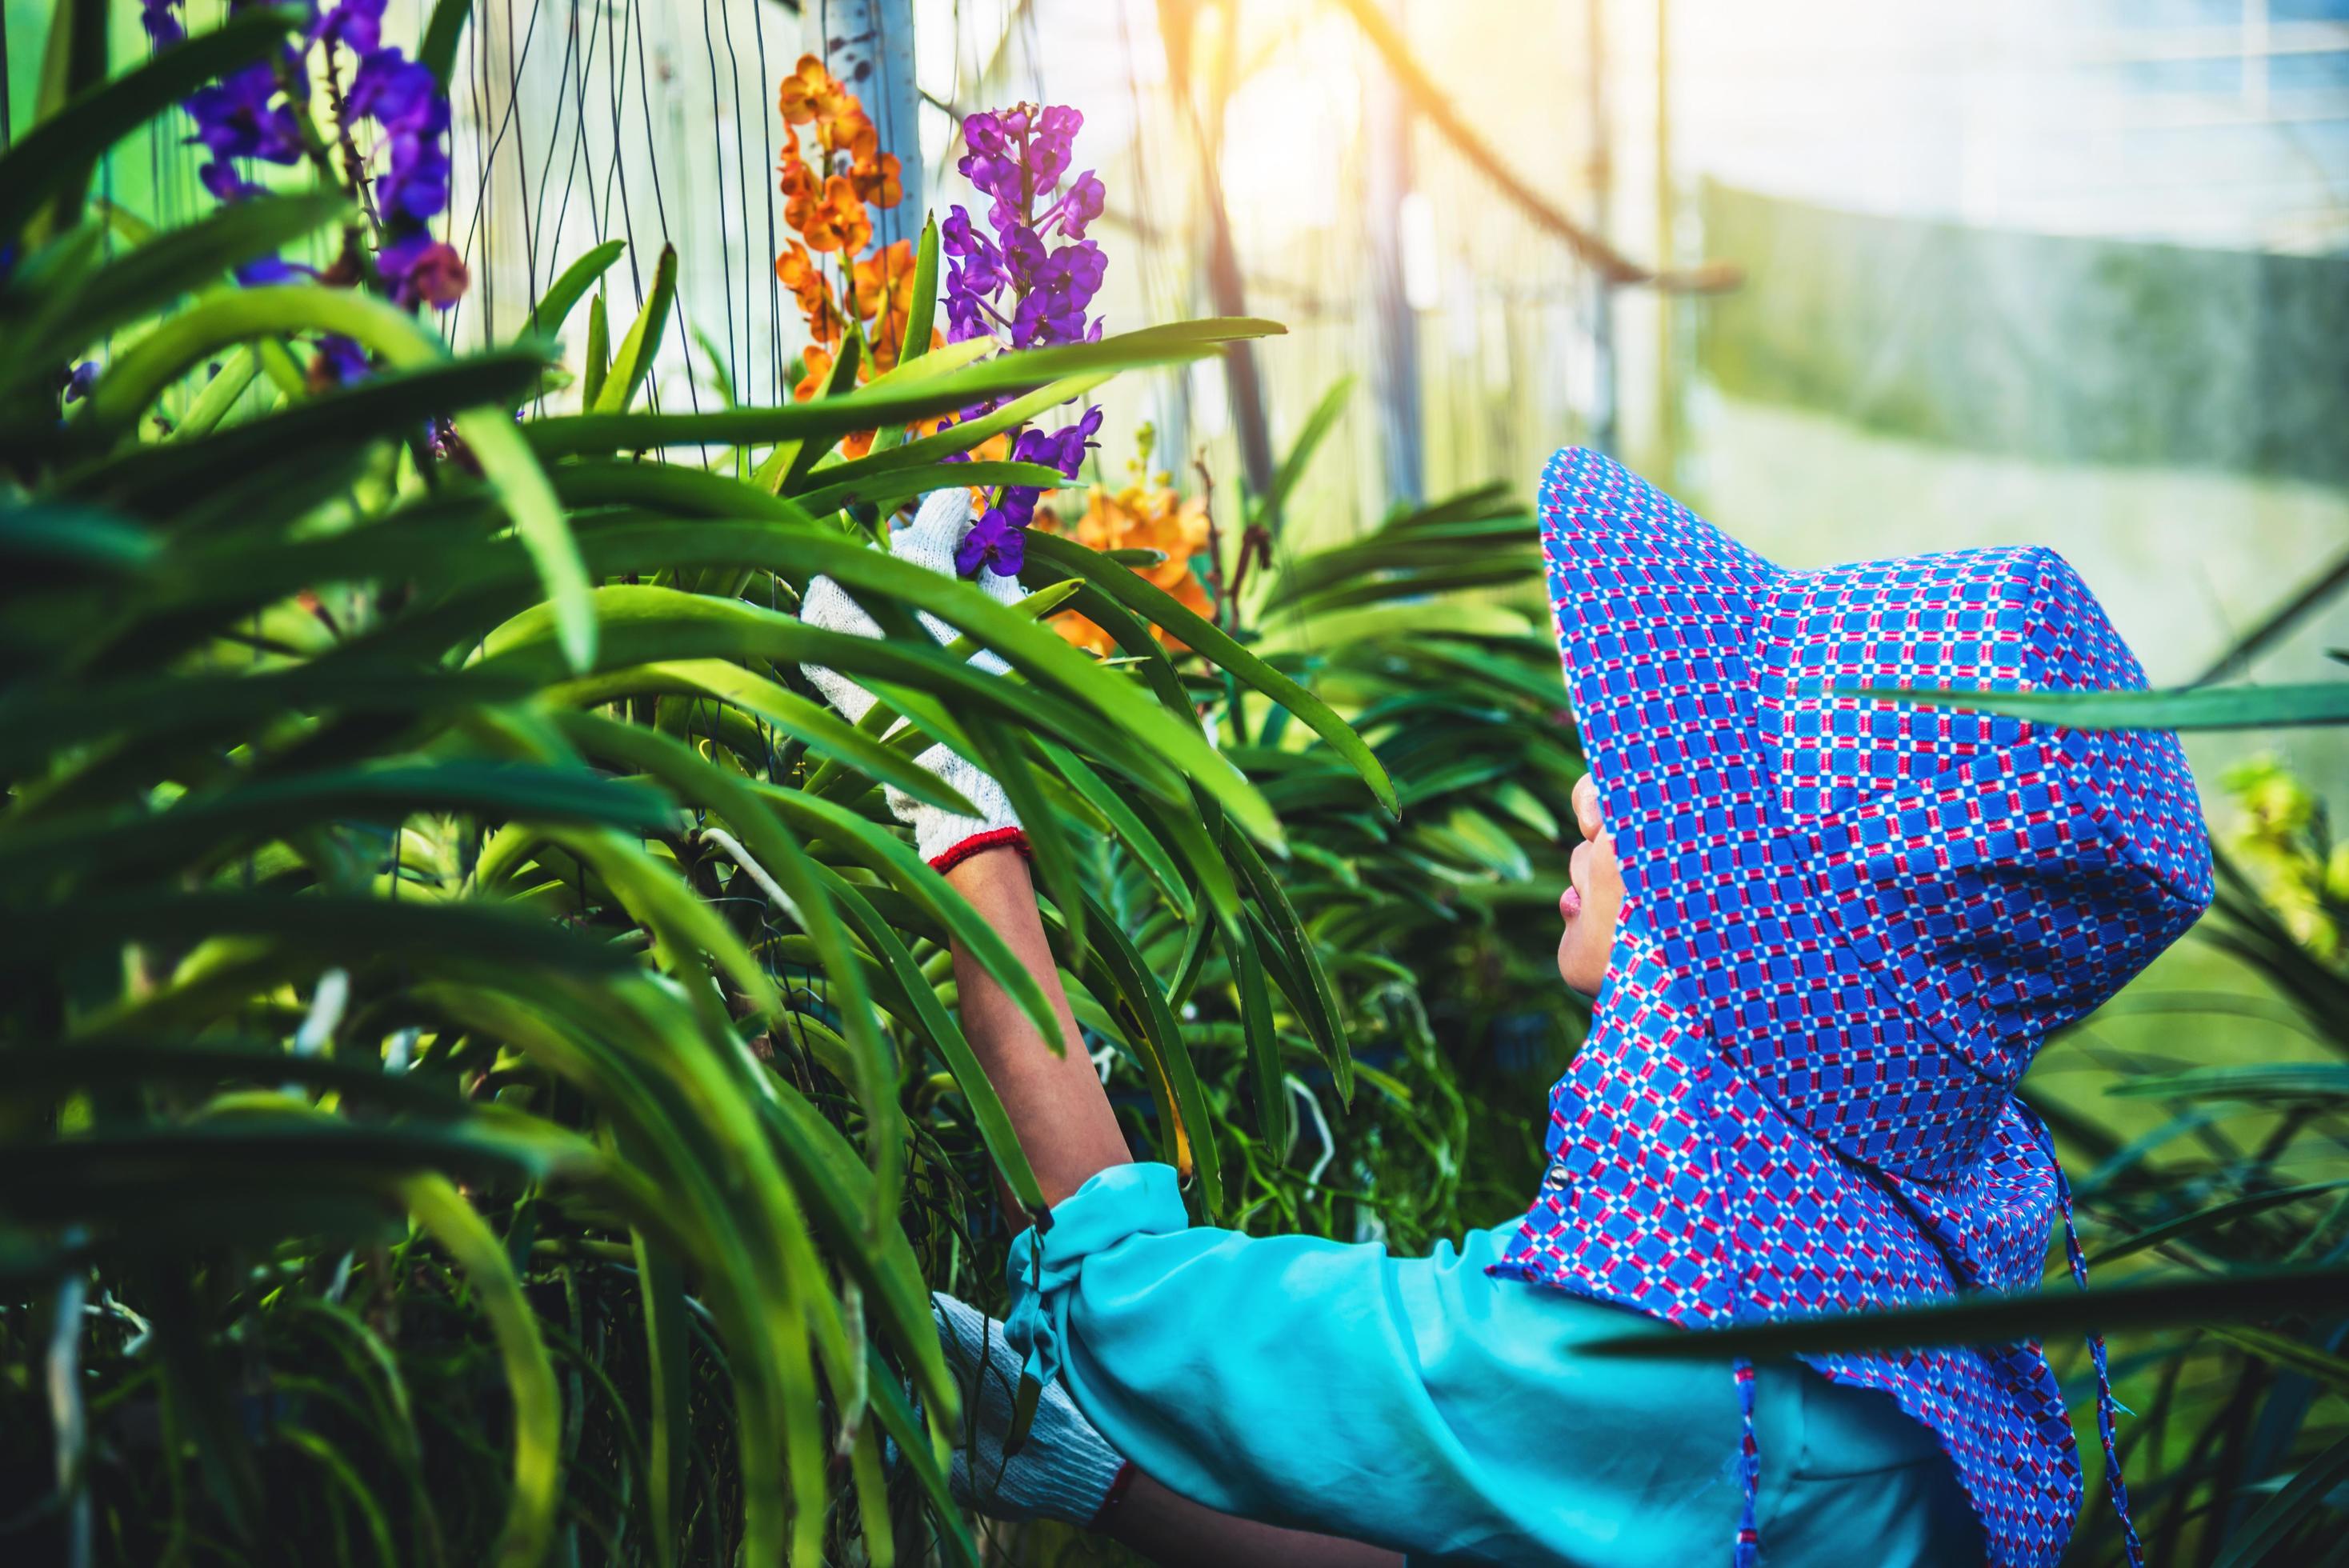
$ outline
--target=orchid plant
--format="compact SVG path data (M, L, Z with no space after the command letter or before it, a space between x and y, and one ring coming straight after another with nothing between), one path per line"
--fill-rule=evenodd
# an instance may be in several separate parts
M809 335L793 398L809 402L825 387L851 330L864 340L856 377L866 381L897 365L910 327L916 266L911 242L901 240L864 254L874 235L871 209L893 210L903 199L900 159L879 146L877 129L856 95L809 54L781 81L777 106L787 129L777 165L785 221L798 235L775 260L776 274L802 310ZM869 452L877 432L866 428L843 438L843 451L851 459ZM839 256L838 287L823 270L827 254ZM802 127L811 134L812 159L798 139ZM941 341L934 332L917 353Z
M1206 496L1184 497L1174 489L1171 471L1153 466L1156 429L1146 423L1136 433L1137 454L1126 464L1128 483L1115 490L1097 483L1081 493L1081 509L1059 498L1038 510L1034 525L1102 552L1133 550L1155 553L1157 561L1131 568L1140 578L1170 595L1185 609L1211 621L1220 613L1196 567L1203 564L1214 570L1213 532ZM1050 624L1064 639L1100 656L1114 656L1119 646L1111 633L1079 611L1056 614ZM1156 636L1171 655L1190 651L1179 636L1160 627Z
M999 334L1017 349L1098 340L1103 323L1088 314L1106 275L1106 258L1085 231L1105 210L1105 187L1090 169L1062 186L1083 117L1074 108L1022 103L1006 110L966 116L958 170L989 202L984 232L962 205L954 205L940 231L948 266L946 298L949 340L958 342ZM957 568L968 577L984 566L1002 574L1017 574L1025 559L1024 531L1033 521L1040 489L1008 485L996 491L957 552ZM1013 459L1045 464L1075 480L1103 416L1094 405L1073 424L1056 431L1019 430L1009 438ZM965 419L981 417L999 405L991 401L964 411Z
M306 279L347 285L372 279L394 303L409 310L451 307L469 286L468 270L455 247L433 235L429 224L450 208L451 166L447 146L451 117L445 89L432 71L382 37L386 0L338 0L314 16L299 47L292 42L195 91L181 105L196 128L189 140L209 155L198 174L204 189L223 204L246 201L268 189L248 174L253 161L288 169L306 160L358 199L376 243L369 257L348 232L342 257L323 272L267 253L239 265L235 276L248 285ZM159 53L184 43L183 0L141 0L141 23ZM367 373L367 356L350 338L323 335L318 374L335 381L353 381ZM340 170L310 119L306 53L319 49ZM373 147L363 152L357 139L359 126L373 127ZM347 57L352 65L347 88L341 70ZM378 153L387 155L381 173L373 172ZM232 0L233 14L251 0Z
M869 217L903 198L893 162L836 77L801 71L795 231L825 279L840 357L808 400L688 413L639 407L678 315L676 253L664 250L633 326L607 336L596 285L626 243L589 248L533 298L530 335L488 352L453 352L427 324L463 286L457 256L430 239L450 205L449 112L432 64L467 25L454 0L420 48L391 50L378 0L212 10L145 0L158 48L111 80L89 0L55 0L57 54L29 132L0 158L0 603L12 633L0 760L0 1046L18 1065L1 1087L0 1473L46 1487L0 1508L43 1556L52 1525L104 1562L321 1562L597 1563L980 1560L942 1470L957 1403L924 1294L1000 1274L990 1169L1031 1209L1044 1202L992 1088L959 1037L938 960L957 942L1050 1027L1027 968L874 809L880 789L936 789L897 742L831 718L802 688L802 654L888 687L913 736L976 751L1021 791L1082 1023L1127 1054L1137 1135L1184 1162L1213 1212L1283 1099L1275 1068L1348 1060L1329 968L1262 859L1282 841L1269 798L1210 743L1179 680L1085 656L1028 617L824 524L961 483L1052 482L1076 466L1098 415L1064 432L1004 430L1080 377L1199 360L1271 322L1174 322L1092 343L1099 183L1066 174L1073 116L1007 137L1027 231L985 302L989 337L862 392L841 371L928 348L941 239L874 254ZM1330 708L1116 560L1039 534L1027 554L1101 625L1156 624L1332 742L1390 811L1387 775ZM1022 677L989 725L940 717L979 677L949 651L833 637L788 614L821 573L874 614L935 614ZM93 210L84 175L159 114L220 203L192 222ZM536 407L573 307L588 310L582 416ZM974 426L842 461L843 438L877 424L876 445L1026 388L1060 386ZM465 459L457 483L407 482L428 419ZM1206 1098L1245 1058L1263 1118ZM1132 868L1163 879L1169 916L1142 931ZM1004 469L1014 437L1063 466ZM712 444L741 452L735 475L684 453Z

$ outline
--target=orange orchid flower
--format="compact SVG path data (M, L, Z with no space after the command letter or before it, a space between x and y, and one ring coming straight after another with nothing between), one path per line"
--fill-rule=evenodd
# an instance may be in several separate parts
M897 363L912 308L915 264L911 242L900 240L854 264L850 289L853 306L860 319L874 323L872 338L874 363L877 370L887 370Z
M1038 511L1038 525L1100 551L1139 548L1161 552L1165 559L1154 565L1133 567L1135 573L1204 617L1213 616L1212 601L1190 561L1209 543L1206 502L1199 499L1183 500L1171 488L1133 485L1115 493L1097 485L1087 490L1085 510L1071 521L1062 519L1057 510ZM1105 656L1117 652L1114 638L1090 619L1070 611L1052 618L1053 628L1071 644ZM1187 652L1187 645L1162 631L1159 637L1171 655Z
M778 279L792 294L803 312L812 312L830 301L830 287L804 244L795 240L776 260L775 269Z
M895 208L903 199L902 169L900 160L894 154L882 153L871 160L860 160L851 169L850 177L861 197L873 205L884 209Z
M821 345L812 345L802 353L802 376L793 390L794 402L807 402L815 398L831 378L837 359L833 350ZM850 433L841 438L843 456L851 459L862 457L869 452L877 432L872 428Z
M851 256L863 250L872 238L872 221L852 183L846 176L833 175L825 181L823 200L804 225L799 225L810 248L817 252L841 251Z
M788 127L813 127L812 152L796 134L787 134L776 167L785 221L799 236L775 259L776 273L806 318L811 340L792 397L802 402L816 397L832 378L845 332L853 322L871 323L857 379L865 380L895 366L902 354L912 309L914 263L911 241L898 241L869 257L862 255L874 237L870 206L895 208L904 198L902 166L897 156L881 150L876 129L859 98L810 54L779 84L778 105ZM843 437L841 449L851 458L868 453L877 433L867 429ZM933 434L950 416L914 422L914 434ZM837 282L827 276L823 257L837 253L843 264ZM998 437L978 454L1002 456L1009 442ZM944 334L933 327L929 347L944 344Z
M915 265L911 241L898 240L868 257L854 262L853 294L859 318L869 320L884 309L901 311L910 309Z
M777 279L791 292L802 313L812 337L818 343L835 345L840 339L844 321L835 305L830 284L822 273L819 263L803 244L794 240L776 262Z
M835 355L831 349L821 345L812 345L802 353L802 374L793 391L793 399L797 402L810 401L819 393L829 379L835 361Z
M787 138L778 161L778 190L785 198L784 217L791 227L803 232L812 220L823 197L822 181L802 155L795 142Z
M797 126L836 117L846 96L843 84L827 71L818 56L805 54L792 71L782 77L779 89L779 108L787 125Z
M863 110L860 100L853 97L846 99L843 110L829 119L820 119L817 126L817 141L823 150L829 155L846 154L852 161L860 163L870 160L877 154L877 130L868 115Z

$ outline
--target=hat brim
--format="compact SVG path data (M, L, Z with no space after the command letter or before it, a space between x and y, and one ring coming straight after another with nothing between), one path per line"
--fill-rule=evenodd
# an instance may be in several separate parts
M1602 455L1572 449L1552 459L1540 488L1540 526L1554 617L1573 708L1626 883L1620 926L1587 1044L1552 1096L1551 1171L1504 1270L1687 1325L1856 1311L2037 1280L2058 1202L2053 1139L2006 1084L1971 1068L1948 1037L1911 1016L1847 940L1783 813L1758 678L1768 615L1806 575L1769 562ZM1943 1437L1986 1520L2072 1519L2083 1488L2076 1446L2045 1358L2031 1345L1806 1357L1836 1379L1881 1389ZM1867 1051L1814 1050L1853 1020L1868 1019Z
M1763 713L1758 677L1767 614L1804 575L1766 561L1604 456L1574 448L1552 459L1541 487L1541 531L1553 614L1574 712L1625 878L1624 923L1647 931L1678 987L1676 1004L1703 1016L1723 1050L1794 1121L1847 1158L1905 1175L1939 1179L1961 1171L1987 1142L2012 1094L2012 1084L1974 1069L1951 1033L1914 1014L1847 937L1808 841L1782 818L1775 746ZM1822 1051L1824 1042L1849 1037L1864 1020L1864 1051Z

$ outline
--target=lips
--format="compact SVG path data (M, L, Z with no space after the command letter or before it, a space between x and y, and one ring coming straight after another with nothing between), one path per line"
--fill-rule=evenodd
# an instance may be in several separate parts
M1569 856L1568 869L1570 884L1561 895L1560 907L1562 917L1570 923L1581 913L1584 900L1582 887L1588 874L1588 866L1593 851L1592 844L1588 839L1576 845Z

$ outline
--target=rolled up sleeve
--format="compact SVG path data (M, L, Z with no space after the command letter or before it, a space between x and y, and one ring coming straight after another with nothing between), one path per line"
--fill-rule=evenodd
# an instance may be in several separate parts
M1723 1364L1601 1358L1583 1352L1588 1342L1657 1325L1623 1308L1486 1273L1516 1229L1514 1222L1398 1260L1381 1244L1248 1235L1188 1223L1174 1171L1152 1162L1101 1171L1013 1246L1009 1337L1041 1378L1056 1377L1115 1449L1178 1494L1234 1515L1391 1546L1415 1560L1659 1568L1727 1559L1742 1506L1736 1386ZM1887 1565L1980 1561L1963 1494L1930 1434L1878 1395L1834 1388L1798 1365L1757 1368L1756 1420L1766 1562L1841 1561L1839 1542L1880 1541ZM1905 1522L1917 1541L1893 1551L1890 1523Z
M1413 1298L1454 1285L1488 1297L1481 1266L1443 1244L1434 1257L1398 1265L1382 1246L1292 1236L1256 1238L1186 1222L1174 1171L1152 1162L1103 1171L1055 1209L1049 1231L1025 1234L1012 1254L1013 1345L1032 1344L1031 1369L1057 1377L1112 1446L1173 1491L1226 1513L1413 1550L1444 1552L1507 1532L1506 1511L1490 1506L1492 1478L1476 1433L1457 1431L1425 1363L1450 1361L1459 1304Z

